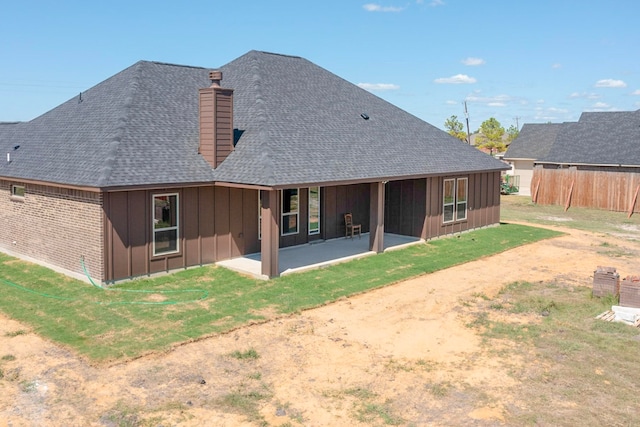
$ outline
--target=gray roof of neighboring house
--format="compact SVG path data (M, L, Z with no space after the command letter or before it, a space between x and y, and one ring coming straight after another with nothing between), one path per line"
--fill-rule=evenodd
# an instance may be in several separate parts
M555 141L562 124L554 124L547 123L543 124L524 124L517 137L512 141L504 155L504 160L523 159L538 159L547 155Z
M611 112L583 113L579 122L564 123L551 149L546 155L539 158L537 162L544 163L573 164L607 165L640 166L640 110L627 112Z
M0 130L0 150L12 151L11 162L0 161L0 176L100 188L140 185L176 184L213 181L280 186L310 183L368 180L507 169L504 164L383 100L302 58L252 51L221 68L223 75L222 87L234 88L234 124L240 136L234 152L214 171L197 152L199 142L198 89L210 86L207 69L141 61L35 119ZM369 115L369 121L362 118L361 113Z

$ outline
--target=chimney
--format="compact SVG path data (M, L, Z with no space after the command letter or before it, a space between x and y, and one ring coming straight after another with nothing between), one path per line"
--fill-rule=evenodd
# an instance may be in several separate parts
M212 83L210 87L199 90L199 99L200 143L198 151L214 169L219 166L234 149L233 106L233 89L225 89L220 86L222 71L209 71L209 77Z

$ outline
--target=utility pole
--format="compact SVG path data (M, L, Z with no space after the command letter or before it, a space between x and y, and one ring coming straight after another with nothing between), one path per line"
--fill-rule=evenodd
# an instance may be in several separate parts
M467 131L467 142L470 146L471 142L470 138L469 121L469 116L467 108L467 104L465 100L464 102L465 112L466 123Z
M517 116L514 118L516 122L516 129L519 130L519 118L521 118Z

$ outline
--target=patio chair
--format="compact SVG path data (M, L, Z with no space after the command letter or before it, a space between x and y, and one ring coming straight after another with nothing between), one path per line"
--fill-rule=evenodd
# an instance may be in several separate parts
M352 214L350 213L346 213L344 214L345 224L345 237L349 237L353 238L356 232L358 232L357 233L360 239L361 237L361 224L353 224Z

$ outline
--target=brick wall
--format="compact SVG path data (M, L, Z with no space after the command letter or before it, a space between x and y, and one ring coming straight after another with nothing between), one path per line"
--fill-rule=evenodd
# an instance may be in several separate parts
M17 254L35 259L69 271L78 275L84 274L80 261L83 255L87 269L94 279L103 280L103 231L102 198L101 193L6 181L0 179L0 248ZM25 198L11 197L11 184L25 185Z

